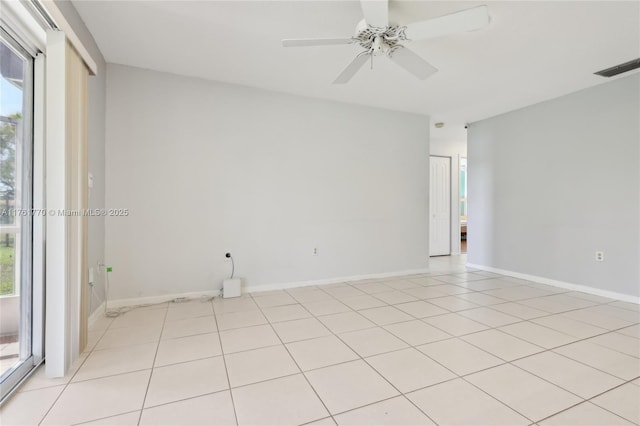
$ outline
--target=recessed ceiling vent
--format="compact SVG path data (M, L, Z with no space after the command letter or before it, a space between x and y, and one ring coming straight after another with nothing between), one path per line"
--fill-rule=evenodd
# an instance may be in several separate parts
M593 73L604 77L611 77L640 68L640 58L638 58L603 70Z

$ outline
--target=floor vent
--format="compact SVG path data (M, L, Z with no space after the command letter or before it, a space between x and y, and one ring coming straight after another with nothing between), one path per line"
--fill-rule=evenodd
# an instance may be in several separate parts
M640 58L639 58L602 70L594 73L594 74L605 77L612 77L632 70L640 68Z

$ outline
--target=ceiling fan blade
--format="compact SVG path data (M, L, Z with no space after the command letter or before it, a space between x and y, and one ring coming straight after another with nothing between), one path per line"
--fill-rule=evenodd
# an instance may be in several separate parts
M438 70L412 51L404 47L398 47L389 56L391 60L401 67L421 80L425 79L438 71Z
M372 56L367 52L363 52L356 57L341 73L334 81L333 84L344 84L350 81L351 79L369 59Z
M282 42L283 47L300 47L315 46L338 45L342 45L351 44L356 41L352 38L315 38L313 39L283 39Z
M461 32L470 31L480 29L488 25L490 20L487 5L480 6L427 20L413 23L406 25L405 34L408 39L413 40L420 40L433 38Z
M373 27L384 28L389 25L389 19L388 10L389 4L388 0L361 0L361 5L366 23Z

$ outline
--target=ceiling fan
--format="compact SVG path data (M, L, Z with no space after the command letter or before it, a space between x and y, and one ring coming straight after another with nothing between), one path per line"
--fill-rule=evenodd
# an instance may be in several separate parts
M359 44L364 50L343 70L333 83L338 84L347 83L367 61L373 60L373 56L385 55L402 68L420 79L425 79L439 70L400 43L408 41L429 39L456 33L481 29L489 24L488 6L483 5L423 21L402 25L396 25L389 22L389 0L361 0L361 5L364 16L363 20L357 24L354 37L346 38L283 39L282 43L284 47L300 47L330 45Z

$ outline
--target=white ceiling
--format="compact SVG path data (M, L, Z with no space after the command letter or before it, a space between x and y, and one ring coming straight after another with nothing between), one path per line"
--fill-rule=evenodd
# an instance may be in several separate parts
M281 38L350 37L362 16L359 1L112 1L75 0L74 5L92 33L107 62L115 63L296 94L431 115L435 121L445 121L447 126L433 135L449 136L464 131L462 123L472 122L608 81L592 72L640 57L640 2L587 1L547 1L525 2L391 1L390 16L393 22L403 24L438 16L482 4L488 4L492 22L486 29L432 40L410 42L405 44L441 71L424 81L418 80L386 59L377 57L372 71L366 65L348 85L331 85L332 81L360 50L356 45L298 48L282 48Z

